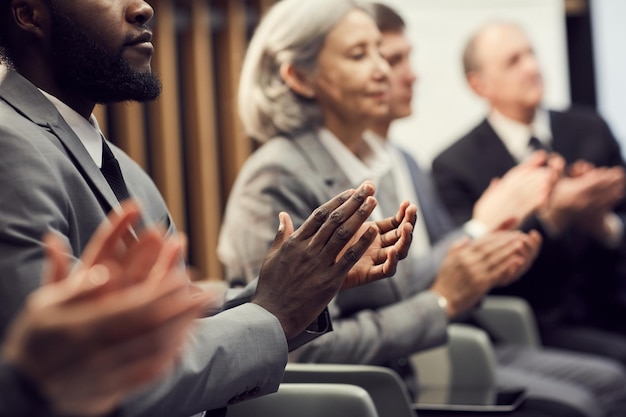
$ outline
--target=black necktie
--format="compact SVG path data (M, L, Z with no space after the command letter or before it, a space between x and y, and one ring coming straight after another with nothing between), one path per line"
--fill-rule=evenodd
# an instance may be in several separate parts
M118 162L104 138L102 138L103 149L102 160L102 165L100 169L103 175L113 191L115 195L120 202L129 198L129 193Z
M549 152L551 151L551 147L548 145L544 143L534 136L532 136L529 140L528 145L533 151L542 150Z

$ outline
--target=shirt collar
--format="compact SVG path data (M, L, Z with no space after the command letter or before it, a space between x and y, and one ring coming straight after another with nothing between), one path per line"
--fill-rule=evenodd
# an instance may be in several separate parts
M546 145L550 145L552 140L552 134L550 126L549 115L545 109L538 108L531 124L525 124L511 119L501 113L494 108L488 116L488 121L509 152L515 159L519 161L523 160L533 152L528 146L528 142L531 136L535 136L539 140Z
M102 164L102 138L100 129L97 121L93 113L88 120L83 117L70 107L54 96L40 89L43 95L54 105L65 121L76 135L98 167L100 168Z
M371 180L377 185L380 178L390 171L392 165L391 161L391 157L388 150L380 140L366 133L362 136L368 148L368 152L361 158L358 157L351 151L328 129L322 128L319 132L320 142L334 159L347 177L352 185L356 187L365 180Z

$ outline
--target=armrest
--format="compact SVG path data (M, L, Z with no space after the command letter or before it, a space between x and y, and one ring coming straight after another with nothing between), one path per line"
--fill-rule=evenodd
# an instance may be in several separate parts
M498 341L506 343L515 344L536 348L541 347L541 342L536 323L534 314L531 308L526 301L518 297L502 296L489 296L484 299L480 308L475 311L475 320L489 332Z
M291 417L295 416L304 417L342 417L349 416L378 417L374 404L368 393L362 388L354 385L336 384L281 384L276 393L246 401L229 407L227 417Z
M410 407L410 401L404 383L395 372L390 369L383 367L364 365L325 364L313 364L287 363L283 383L323 383L356 385L366 390L372 399L380 417L415 417L414 413Z
M417 370L420 385L434 387L450 386L463 387L492 387L496 385L496 360L490 340L485 332L473 326L458 324L450 324L448 328L448 344L442 347L419 353L411 357L412 364Z

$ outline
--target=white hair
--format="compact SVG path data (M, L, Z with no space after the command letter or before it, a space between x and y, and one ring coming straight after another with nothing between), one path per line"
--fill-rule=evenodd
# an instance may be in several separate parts
M303 97L289 88L281 77L280 70L282 64L287 62L306 74L312 74L316 68L318 56L328 33L353 9L360 9L370 13L368 7L359 0L282 0L273 6L258 26L249 45L243 64L239 85L239 112L246 134L261 143L277 135L290 136L302 130L318 128L322 122L321 110L314 99Z

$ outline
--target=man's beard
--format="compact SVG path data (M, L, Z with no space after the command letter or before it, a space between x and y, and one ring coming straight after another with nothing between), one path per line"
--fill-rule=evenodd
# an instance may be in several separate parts
M161 84L157 76L149 72L141 72L131 67L129 63L122 58L122 47L116 54L107 50L98 39L69 19L61 12L52 7L52 28L51 41L52 55L59 84L64 88L83 93L89 99L99 103L108 103L126 101L146 101L155 99L161 93Z

